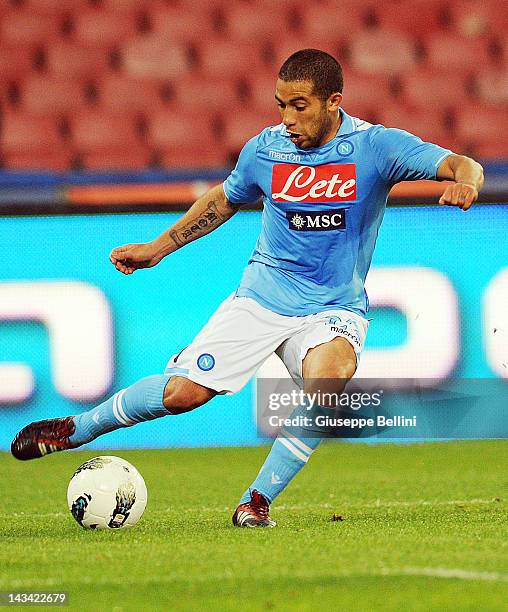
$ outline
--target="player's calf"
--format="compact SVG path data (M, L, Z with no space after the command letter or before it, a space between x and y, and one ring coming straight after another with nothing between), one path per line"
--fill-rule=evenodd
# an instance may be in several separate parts
M175 415L191 411L206 403L215 396L217 392L183 377L173 376L165 387L163 398L163 404L169 413Z

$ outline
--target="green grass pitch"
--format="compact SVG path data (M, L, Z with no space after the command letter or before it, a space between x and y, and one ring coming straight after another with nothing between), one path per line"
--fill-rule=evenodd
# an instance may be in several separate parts
M405 445L323 444L308 465L274 504L271 514L279 523L276 529L233 529L230 519L242 489L253 479L269 448L196 449L112 452L134 463L145 477L150 499L144 516L135 529L115 532L84 531L75 523L66 507L66 489L70 475L79 464L97 454L92 451L60 454L28 463L18 462L6 454L0 454L0 591L69 591L69 609L126 611L134 610L504 610L508 601L508 455L505 441L480 441ZM334 513L344 519L333 521Z

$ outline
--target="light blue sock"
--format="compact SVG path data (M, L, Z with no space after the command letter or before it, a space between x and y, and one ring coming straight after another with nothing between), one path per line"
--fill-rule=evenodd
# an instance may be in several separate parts
M105 433L124 427L128 427L140 422L151 420L170 414L163 404L163 397L164 389L171 375L155 375L142 379L129 387L120 391L98 406L87 412L74 416L75 432L69 439L74 444L80 445L88 442Z
M247 503L251 497L251 491L255 489L265 497L270 504L284 490L289 483L304 466L321 441L322 437L326 437L329 428L320 428L312 425L308 427L294 426L283 429L274 442L269 454L256 478L249 488L245 491L241 498L240 503ZM307 416L313 420L317 414L325 414L331 412L330 409L315 406L309 411L304 404L291 413L291 418L298 416Z

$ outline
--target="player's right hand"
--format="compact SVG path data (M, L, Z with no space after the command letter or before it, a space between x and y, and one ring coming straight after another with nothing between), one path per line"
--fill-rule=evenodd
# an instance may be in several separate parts
M110 260L117 270L127 275L132 273L138 269L152 267L159 263L162 257L155 252L152 243L143 243L141 244L130 244L118 247L113 249L110 254Z

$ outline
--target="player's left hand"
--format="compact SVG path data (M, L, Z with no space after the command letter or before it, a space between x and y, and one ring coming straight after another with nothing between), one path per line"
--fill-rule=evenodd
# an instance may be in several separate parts
M478 198L478 191L474 185L466 183L462 183L454 183L447 186L443 194L439 200L439 204L457 206L466 212Z

